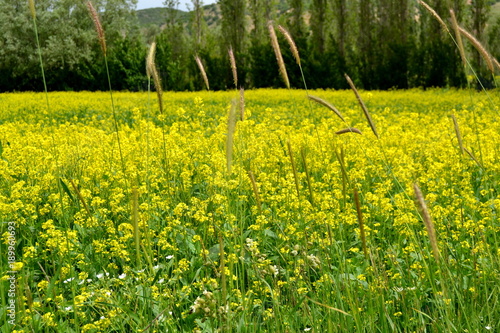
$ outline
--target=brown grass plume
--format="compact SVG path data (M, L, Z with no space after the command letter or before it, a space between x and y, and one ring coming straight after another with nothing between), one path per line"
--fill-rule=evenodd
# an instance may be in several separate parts
M367 108L362 99L353 82L350 77L346 74L345 73L345 77L347 81L354 93L361 107L370 126L378 140L379 136L374 123Z
M362 133L359 129L352 127L348 127L350 128L347 128L340 130L334 133L338 135L347 133L351 133L362 134Z
M153 42L150 47L146 62L146 70L148 77L153 78L154 85L156 89L158 100L159 105L160 113L163 113L163 106L162 97L163 93L162 89L161 82L155 62L156 42Z
M437 239L433 223L429 212L422 193L418 185L414 183L413 187L417 205L419 211L423 219L423 221L427 230L428 235L431 245L433 253L434 259L435 257L436 262L439 262L440 256L439 247L438 249Z
M328 102L318 97L312 95L308 95L308 98L319 104L320 104L326 107L332 111L344 122L345 122L345 120L342 115L338 109Z
M494 67L492 58L493 58L487 51L481 43L471 34L467 31L461 27L457 27L462 35L469 40L469 41L476 49L481 55L485 61L489 69L493 74L494 72Z
M293 39L290 34L285 28L280 25L278 27L279 30L283 35L287 41L290 47L292 54L296 61L297 65L301 66L301 63L298 49Z
M105 36L99 16L96 10L90 1L89 0L86 4L90 13L92 19L94 23L95 27L103 53L104 55L108 54L105 52L107 51L106 44Z
M419 3L433 16L434 16L437 21L441 24L445 31L450 32L448 27L441 17L438 15L436 11L425 2L421 0L418 0L418 4Z
M458 47L462 62L465 68L467 63L466 59L465 52L458 23L455 13L452 8L451 10L450 8L450 13L452 25L453 28L455 33L456 42Z
M232 71L235 88L237 88L238 84L237 70L235 58L234 53L232 47L230 47L228 52L229 56L230 63Z
M269 32L271 40L271 44L275 53L275 54L281 75L288 89L290 89L290 85L289 80L284 62L281 52L277 37L273 26L271 22L269 22L268 25Z
M209 83L207 75L203 65L201 61L201 60L197 54L195 57L195 60L199 68L204 81L208 91L209 89L210 91L209 84Z

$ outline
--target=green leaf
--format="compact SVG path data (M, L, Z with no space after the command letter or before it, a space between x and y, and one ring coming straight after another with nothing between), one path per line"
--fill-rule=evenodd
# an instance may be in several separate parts
M65 193L69 196L72 201L74 201L73 195L71 193L68 187L64 181L60 178L59 177L59 182Z

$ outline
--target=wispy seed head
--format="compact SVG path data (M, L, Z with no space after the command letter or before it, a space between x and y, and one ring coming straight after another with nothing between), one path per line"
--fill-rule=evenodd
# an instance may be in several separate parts
M269 22L268 25L271 40L271 44L275 53L281 75L288 89L290 89L290 85L286 69L278 41L272 22Z
M293 39L290 34L285 28L280 25L279 24L278 28L283 35L287 41L289 43L292 54L293 55L297 63L300 67L301 63L299 54L298 49Z
M103 52L105 56L106 54L106 44L104 30L103 30L99 16L96 10L90 1L89 0L86 4L89 10L90 14L95 26L96 31L98 35L99 40Z

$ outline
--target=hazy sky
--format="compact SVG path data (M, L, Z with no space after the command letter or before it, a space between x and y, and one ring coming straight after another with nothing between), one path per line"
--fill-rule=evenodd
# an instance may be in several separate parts
M138 0L137 7L137 9L141 9L159 7L163 7L164 5L163 4L164 0ZM189 4L190 7L192 7L192 2L189 0L180 0L179 10L187 10L187 8L186 4ZM211 4L216 2L216 0L205 0L203 1L204 5Z

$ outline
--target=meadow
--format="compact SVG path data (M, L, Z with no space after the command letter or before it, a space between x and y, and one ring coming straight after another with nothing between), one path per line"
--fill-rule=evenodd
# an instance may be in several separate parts
M360 93L371 115L378 137L370 126L352 91L308 91L338 107L344 121L329 109L308 99L305 90L246 90L243 107L238 91L182 93L164 93L162 114L153 93L114 93L115 118L112 111L109 93L0 93L0 184L2 332L472 332L495 331L500 328L499 220L497 215L500 148L499 93L436 89ZM15 324L9 323L8 304L15 302ZM16 276L15 294L9 294L10 275ZM417 199L415 183L421 191L428 209ZM355 126L361 133L335 133ZM13 240L15 253L7 254ZM433 221L424 223L427 213Z

